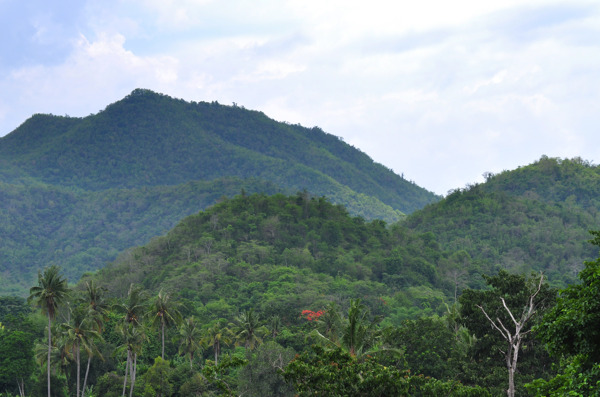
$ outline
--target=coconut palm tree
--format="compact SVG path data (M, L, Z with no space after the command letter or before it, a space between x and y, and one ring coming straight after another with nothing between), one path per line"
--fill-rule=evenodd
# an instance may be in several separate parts
M124 315L123 319L124 323L136 327L142 325L143 320L147 309L146 299L141 288L131 283L127 297L124 301L113 306L115 310L120 312Z
M76 372L76 385L77 389L76 396L79 397L81 389L80 386L80 355L82 347L88 354L88 371L92 352L92 339L101 339L100 334L96 331L95 324L86 306L80 306L71 312L70 322L61 324L66 345L70 348L74 355L77 369ZM86 380L87 378L87 370L86 372Z
M364 304L362 304L360 299L355 299L350 301L350 305L347 318L343 318L341 314L337 314L329 313L329 310L317 321L318 327L329 329L329 336L324 335L316 328L311 334L325 344L331 346L340 347L346 350L350 355L354 357L362 355L375 346L381 335L378 325L381 320L380 316L370 319L368 310ZM335 325L333 328L319 323L324 320L331 325Z
M381 319L380 317L376 317L372 320L368 319L369 312L365 305L361 303L360 299L355 299L350 301L350 307L348 313L348 317L342 335L342 345L347 348L349 353L353 356L360 354L374 346L379 334L377 326Z
M248 349L253 350L256 344L262 344L262 337L269 332L267 328L260 324L258 315L254 313L253 308L242 313L236 317L235 321L232 325L232 332L234 333L237 345L242 344Z
M193 360L195 352L202 349L201 335L201 331L194 317L192 317L185 320L179 328L179 340L180 338L179 354L188 355L190 362L190 369L193 369Z
M85 282L86 289L80 301L87 309L87 313L88 321L91 321L95 326L95 331L97 331L101 339L101 334L103 330L108 306L104 298L104 295L106 288L98 286L93 279ZM82 392L85 391L92 357L97 356L103 360L104 360L94 343L94 338L92 338L86 350L88 357L84 380L82 388Z
M101 333L108 308L104 298L104 294L107 289L99 286L92 280L84 282L86 289L80 301L86 305L89 310L89 314L93 319L97 326L97 331Z
M213 347L215 360L215 366L217 366L222 344L228 345L232 343L233 339L232 333L230 329L217 322L206 330L202 339L201 338L201 343L209 347Z
M133 395L133 390L135 382L137 367L137 356L141 351L143 344L147 339L147 336L144 327L140 326L136 326L132 323L125 323L120 326L119 329L123 342L119 349L120 351L125 350L127 357L122 395L125 396L128 371L130 378L130 397Z
M153 305L150 309L150 314L152 317L152 322L153 326L160 326L162 346L161 357L164 361L164 353L165 343L164 339L165 333L165 327L181 324L182 318L176 303L171 300L170 294L166 293L161 289L154 301Z
M137 364L137 355L141 350L143 343L147 338L145 330L143 326L143 319L147 312L146 299L141 288L131 284L128 293L127 298L121 303L114 305L114 309L123 313L123 322L120 327L119 330L123 339L123 344L120 350L127 350L127 359L125 371L125 376L123 388L123 395L124 397L126 386L128 369L129 371L131 383L130 388L130 397L133 393Z
M44 313L48 318L48 340L47 363L47 389L48 397L51 397L50 374L50 367L52 343L51 323L55 316L59 306L68 295L69 291L67 281L60 273L60 268L54 265L49 267L45 268L43 272L38 272L38 285L31 288L30 291L29 302L33 301L35 305L41 308Z

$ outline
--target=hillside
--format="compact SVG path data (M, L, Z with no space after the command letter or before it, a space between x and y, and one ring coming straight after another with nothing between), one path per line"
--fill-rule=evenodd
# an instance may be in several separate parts
M0 247L0 294L24 294L35 278L38 270L49 264L60 264L70 279L75 280L85 271L96 270L114 259L118 252L148 242L151 238L165 233L184 217L215 203L223 196L234 196L242 191L292 194L305 190L317 196L325 195L334 202L345 205L351 213L369 220L383 219L390 223L439 198L376 163L363 153L317 127L309 128L273 121L262 113L235 106L225 106L214 103L190 103L146 90L137 90L97 114L81 118L46 115L34 115L13 132L0 139L0 233L3 243Z
M211 180L222 177L257 178L270 181L293 192L305 189L317 195L335 196L345 187L356 193L375 198L395 211L409 213L437 199L435 195L407 181L334 136L325 133L317 127L309 128L273 121L260 112L214 103L190 103L146 90L136 90L122 100L110 105L103 112L80 119L42 115L35 115L13 132L0 140L0 155L5 161L22 169L30 176L49 184L95 190L111 188L133 188L144 186L174 185L199 180Z
M535 163L496 175L488 175L485 183L456 190L438 203L430 205L408 217L403 224L416 232L432 232L443 249L451 251L463 258L465 268L476 268L487 274L492 274L500 267L514 272L544 271L551 283L560 286L577 282L577 275L586 260L591 260L597 256L597 249L586 242L589 238L588 230L596 230L600 222L600 168L580 159L560 159L543 157ZM473 282L462 275L462 281L465 285Z
M428 233L416 234L399 225L388 227L380 220L366 222L363 218L350 216L344 207L302 192L294 196L253 194L237 196L184 219L166 235L155 239L148 244L124 252L115 262L90 276L100 285L104 285L113 296L124 296L132 282L154 293L162 288L176 292L179 298L205 306L205 322L232 315L238 311L251 309L279 316L285 321L296 321L301 308L319 308L331 301L344 302L351 298L361 298L377 313L385 314L394 324L417 314L439 313L445 310L444 302L453 294L453 285L439 272L451 264Z

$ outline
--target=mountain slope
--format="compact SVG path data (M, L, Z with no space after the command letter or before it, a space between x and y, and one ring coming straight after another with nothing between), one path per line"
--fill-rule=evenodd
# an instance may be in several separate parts
M581 270L584 261L597 257L596 249L586 242L589 238L588 230L597 230L600 223L600 168L579 159L561 159L542 157L539 161L527 166L495 175L488 175L487 182L462 190L458 189L441 201L412 214L404 222L405 226L417 232L431 231L444 249L460 253L465 267L480 269L482 273L491 274L501 267L516 272L544 271L552 283L560 286L577 282L577 273Z
M374 197L396 210L409 213L437 199L435 195L403 179L384 167L375 163L365 154L316 128L310 129L273 121L260 112L210 103L189 103L145 90L135 90L128 97L107 107L103 112L81 119L57 118L38 114L0 141L0 156L25 170L32 176L51 184L72 186L96 190L105 188L174 185L194 180L208 180L228 176L263 178L295 191L305 189L319 195L337 190L336 183L345 186L358 193Z
M445 310L444 301L451 292L451 285L438 275L436 264L445 259L438 246L427 234L412 233L398 224L388 227L380 221L365 222L361 217L351 217L343 206L334 205L324 198L316 198L304 193L299 193L294 196L257 194L236 196L184 219L168 233L144 245L124 252L114 263L85 278L93 278L115 296L124 296L132 282L153 292L163 289L177 292L178 297L202 308L206 322L249 309L278 315L285 321L296 321L302 309L324 307L329 301L346 302L350 298L361 298L378 314L386 314L395 324L417 312L432 313Z
M241 191L291 194L305 190L316 196L327 195L333 202L344 204L352 214L391 222L439 198L379 165L363 153L317 128L311 129L274 121L259 112L213 103L190 103L146 90L136 90L122 100L110 105L102 112L82 118L75 118L47 115L35 115L10 134L0 139L0 233L3 243L0 247L0 293L24 294L35 279L38 270L52 263L61 265L70 279L75 280L84 272L98 269L114 259L117 253L167 232L182 218L215 203L221 196L233 196Z

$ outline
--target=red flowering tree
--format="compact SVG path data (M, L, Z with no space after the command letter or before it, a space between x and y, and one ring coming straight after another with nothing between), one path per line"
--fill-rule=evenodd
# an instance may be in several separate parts
M318 320L320 316L322 316L324 313L323 309L316 312L309 310L303 310L301 314L301 317L305 318L306 320L311 321Z

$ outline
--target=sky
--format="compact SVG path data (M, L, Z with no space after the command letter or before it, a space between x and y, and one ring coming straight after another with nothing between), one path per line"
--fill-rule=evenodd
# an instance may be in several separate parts
M540 1L532 0L422 0L418 1L259 0L0 0L0 137L10 133L34 113L45 113L83 117L100 111L140 87L190 101L216 101L261 111L271 118L308 127L317 126L347 142L405 178L439 195L483 181L483 173L514 169L537 161L542 155L564 158L580 157L595 164L600 162L600 4L597 0Z

